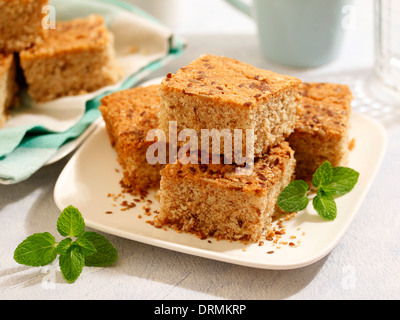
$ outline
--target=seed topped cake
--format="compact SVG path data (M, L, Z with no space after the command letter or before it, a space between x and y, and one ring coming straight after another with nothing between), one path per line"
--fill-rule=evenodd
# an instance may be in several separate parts
M160 99L158 93L159 85L135 88L114 93L102 99L100 109L102 113L111 142L115 149L118 155L118 159L123 169L124 176L123 181L126 186L131 187L137 191L142 192L154 187L159 187L160 179L160 171L164 166L160 164L151 165L147 160L146 155L148 149L154 142L146 141L146 137L149 130L157 128Z
M0 0L0 51L12 53L21 51L21 50L29 48L36 44L43 42L46 30L42 27L42 22L45 15L43 11L43 7L48 4L48 0Z
M102 17L98 15L91 15L86 18L80 18L63 22L58 22L56 29L48 30L46 41L20 53L21 64L28 86L28 91L35 101L44 102L67 96L83 94L94 91L108 85L114 84L121 76L121 70L117 62L113 44L113 36L108 30Z
M202 129L215 129L219 130L228 129L254 130L255 139L254 144L254 156L261 156L270 148L282 142L293 132L298 108L301 102L300 89L301 81L294 77L278 74L271 71L263 70L230 58L208 55L204 55L185 67L180 69L176 74L169 74L162 82L160 93L162 100L160 114L160 128L168 134L170 121L176 121L178 134L182 129L193 129L200 135ZM244 134L242 150L246 150Z
M342 166L346 164L349 152L349 132L351 111L352 93L347 85L327 83L304 83L302 91L303 100L301 108L299 110L299 115L294 133L290 136L289 141L291 146L295 151L295 156L297 161L296 178L310 182L315 171L323 162L330 161L333 166Z
M15 106L16 102L16 97L18 89L18 85L16 79L16 64L15 59L13 54L0 54L0 128L4 125L7 120L9 116L9 108Z
M287 142L283 142L281 145L271 148L268 154L256 160L251 175L236 175L236 165L212 164L169 164L162 170L161 188L159 194L161 206L160 213L155 219L154 223L158 228L166 225L181 231L195 234L203 238L210 236L221 239L248 241L257 241L264 232L269 230L277 209L276 205L279 194L292 180L295 168L295 161L293 151Z

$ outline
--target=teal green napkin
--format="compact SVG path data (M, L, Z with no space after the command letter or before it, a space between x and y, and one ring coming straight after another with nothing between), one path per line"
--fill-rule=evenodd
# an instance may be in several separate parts
M78 123L67 131L59 133L48 132L39 127L18 127L0 131L0 141L8 141L4 143L0 143L0 178L8 184L14 184L25 180L46 164L57 152L59 148L69 141L78 138L99 116L99 111L94 105L88 108L84 115Z

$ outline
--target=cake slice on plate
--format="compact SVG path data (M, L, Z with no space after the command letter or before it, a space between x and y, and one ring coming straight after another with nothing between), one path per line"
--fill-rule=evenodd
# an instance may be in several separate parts
M160 170L166 165L160 164L150 164L147 157L147 150L156 141L146 141L147 132L158 127L158 116L160 101L158 93L160 85L154 85L146 87L139 87L114 93L102 99L100 109L112 144L115 148L118 155L118 159L123 169L123 184L139 192L145 192L149 189L159 187L160 181Z
M116 58L116 54L113 45L113 35L108 30L102 17L98 15L91 15L86 18L80 18L63 22L58 22L56 29L51 29L47 31L46 41L27 50L23 50L20 54L21 65L28 85L28 92L36 102L45 102L62 97L83 94L95 91L103 87L114 84L120 79L122 74Z
M295 155L297 162L296 177L310 183L314 173L323 162L328 161L335 167L346 165L349 153L349 134L351 111L352 93L347 85L327 83L304 83L302 95L303 99L294 133L290 136L289 141L291 146L295 151Z
M267 155L256 160L251 174L245 175L237 175L235 165L213 164L169 164L161 171L160 208L160 214L154 219L154 226L161 227L165 225L181 231L195 234L204 239L210 236L221 239L247 241L256 242L264 232L271 231L272 221L277 211L277 199L281 191L292 181L295 168L294 152L286 141L279 145L270 149Z

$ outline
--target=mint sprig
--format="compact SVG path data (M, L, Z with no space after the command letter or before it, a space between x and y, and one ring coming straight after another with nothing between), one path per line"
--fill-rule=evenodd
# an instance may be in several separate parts
M289 184L281 193L278 199L278 206L281 208L285 208L285 212L297 212L302 210L308 206L309 200L307 196L308 190L309 188L307 183L301 180L296 180Z
M51 264L59 254L59 264L61 272L65 280L69 283L75 282L79 277L84 267L106 267L115 263L118 258L118 252L110 242L103 236L95 232L86 232L84 219L78 209L71 205L63 210L57 221L57 229L61 236L67 237L57 243L54 236L47 232L34 234L23 241L16 249L14 253L14 260L18 263L23 265L36 267Z
M351 168L341 167L333 167L329 161L325 161L315 172L312 179L312 185L316 191L316 195L312 202L315 210L324 219L332 221L336 219L337 215L337 208L335 198L342 196L350 192L354 188L358 181L359 177L359 173ZM307 183L302 180L297 180L290 183L279 195L277 204L284 212L296 212L304 210L308 206L309 202L308 196L310 191Z

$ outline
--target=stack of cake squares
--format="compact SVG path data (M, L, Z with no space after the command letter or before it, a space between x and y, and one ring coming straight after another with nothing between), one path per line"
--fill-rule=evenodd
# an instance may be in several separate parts
M187 129L194 129L200 139L205 129L220 132L228 129L233 137L238 131L242 133L242 139L223 139L220 150L221 158L232 160L233 162L213 161L214 149L204 150L205 144L199 144L199 150L210 155L209 163L169 164L161 173L160 199L161 209L156 221L162 225L168 225L182 231L194 233L203 238L211 236L221 239L249 241L257 241L263 233L268 231L272 221L279 211L276 205L278 196L294 177L295 167L294 153L286 140L295 129L297 113L301 103L301 80L288 76L257 68L230 58L210 55L204 55L173 75L168 75L161 84L160 92L161 104L159 118L159 127L168 134L170 122L176 123L178 133ZM244 156L243 152L252 158L253 162L248 170L239 170L236 155ZM226 155L224 150L234 150L233 155ZM249 148L249 129L253 140ZM225 144L233 144L233 148L225 148ZM242 146L235 145L235 141L241 141ZM251 149L250 154L244 152Z
M152 223L157 227L168 226L181 232L193 233L202 239L209 237L248 242L255 242L271 231L273 221L282 213L277 206L277 199L281 191L297 176L310 182L310 173L326 160L337 166L345 163L348 153L348 131L351 108L351 93L347 85L315 83L304 83L296 78L257 68L230 58L205 54L173 74L168 74L160 85L135 88L112 94L102 100L101 110L111 142L117 152L119 162L123 168L123 185L145 195L150 188L159 188L160 211ZM240 145L241 157L248 148L248 142L252 140L252 160L250 170L243 170L243 161L239 165L231 149L224 147L228 144ZM151 146L165 138L166 163L149 163L149 151ZM214 135L208 135L208 145L200 142L205 131L217 133L218 155L213 148ZM186 150L174 161L170 154L190 145ZM148 135L153 129L163 133L163 138ZM233 139L236 130L243 132L242 139ZM191 141L176 138L181 133ZM250 129L253 140L246 139ZM197 138L194 144L191 139L194 134ZM223 131L233 135L221 135Z
M113 45L113 36L108 30L102 17L98 15L93 15L68 21L48 23L47 16L51 8L48 4L48 0L0 0L0 129L9 118L9 109L18 105L17 94L22 87L27 86L28 93L35 102L43 103L62 97L82 94L94 91L108 85L114 84L122 75L121 70L118 65Z

